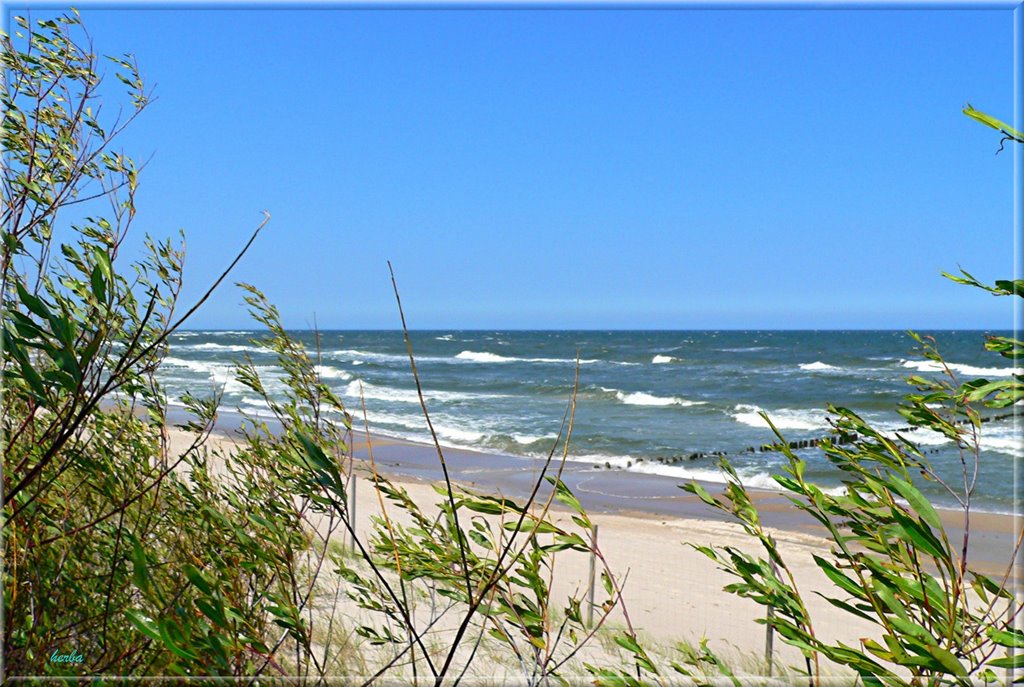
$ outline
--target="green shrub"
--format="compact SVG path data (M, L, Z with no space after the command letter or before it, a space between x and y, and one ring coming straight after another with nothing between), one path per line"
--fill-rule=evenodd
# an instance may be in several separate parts
M557 550L596 551L585 512L555 475L553 453L525 504L469 494L445 480L436 520L384 478L373 474L377 491L418 523L415 528L398 528L384 515L364 542L349 519L347 491L352 477L351 419L338 398L321 382L309 353L283 329L276 310L255 287L242 284L252 316L267 332L254 342L274 354L287 391L272 399L251 360L237 364L235 379L267 402L277 422L248 418L238 447L227 452L208 445L220 399L187 396L189 446L172 452L166 430L167 401L154 374L166 354L168 337L200 307L256 239L266 220L200 300L178 316L184 250L171 242L147 239L144 257L128 264L120 250L134 217L138 169L130 158L112 150L117 137L151 102L132 57L110 58L131 108L122 120L100 121L99 60L90 50L77 13L34 22L15 16L16 35L2 37L6 83L3 93L4 209L0 264L3 317L3 606L3 671L6 676L68 675L317 676L363 672L368 660L330 645L339 625L369 645L397 644L408 647L370 668L379 676L411 666L437 684L466 673L485 634L513 652L526 680L541 682L557 672L594 633L583 626L578 597L555 614L547 584ZM333 610L325 618L313 611L318 594L335 599L342 590L368 612L371 622L347 629ZM413 611L413 594L443 595L450 603L424 619ZM576 531L562 530L547 515L553 498L573 508ZM617 581L604 565L609 592L597 625L619 604ZM347 532L357 552L341 557L332 536ZM443 614L458 619L453 641L436 627ZM88 213L74 224L67 216Z

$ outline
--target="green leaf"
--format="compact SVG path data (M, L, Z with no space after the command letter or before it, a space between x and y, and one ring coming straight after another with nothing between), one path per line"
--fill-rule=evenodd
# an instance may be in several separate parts
M177 634L176 630L169 619L165 619L159 622L159 638L165 647L173 653L181 658L192 661L198 660L198 656L185 648L175 639L174 634Z
M30 312L44 319L50 319L51 313L42 300L29 293L19 281L16 281L15 284L19 298L25 305Z
M1022 134L1005 123L981 111L974 108L968 102L962 111L965 115L991 128L1004 133L1016 139L1024 141L1024 134Z
M831 563L820 556L812 555L813 558L818 566L826 575L831 580L842 589L853 596L859 599L867 599L867 595L860 583L849 578Z
M151 579L148 571L147 558L139 540L133 534L132 539L132 549L131 558L133 565L133 576L135 584L140 590L145 591L149 589L151 584Z
M157 641L162 641L159 630L152 620L144 616L140 612L130 609L126 609L125 614L133 626L148 637Z
M942 525L938 515L928 499L914 486L894 475L889 477L888 482L922 519L927 524L936 529L941 529Z
M684 485L679 485L679 488L695 495L705 503L716 508L721 508L721 504L713 497L709 493L703 486L696 482L692 482Z
M961 663L950 651L938 646L927 646L926 649L929 655L933 657L941 664L944 669L953 674L962 677L967 675L967 671Z
M1011 628L1007 630L1002 630L990 629L988 634L990 639L998 645L1016 648L1024 648L1024 632L1015 628Z
M643 651L634 638L625 634L615 635L614 641L618 644L632 653L639 654Z
M550 476L545 479L555 486L555 497L557 500L573 509L578 515L585 516L585 512L579 501L564 482L559 479Z
M101 304L106 302L106 283L102 271L98 265L94 267L94 268L90 276L90 280L93 294L97 300Z
M186 564L183 569L186 576L190 582L207 595L212 594L212 588L210 584L199 570L193 564Z
M1013 669L1024 667L1024 653L1019 653L1011 656L990 660L988 664L990 666L1000 668L1015 668Z
M610 598L613 593L613 586L611 578L608 575L606 571L601 571L601 578L602 584L606 592Z

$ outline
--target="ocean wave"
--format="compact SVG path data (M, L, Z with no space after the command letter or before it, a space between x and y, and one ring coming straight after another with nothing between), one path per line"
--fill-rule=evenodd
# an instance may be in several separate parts
M784 408L767 411L772 422L777 429L802 430L808 431L829 429L824 410L812 409L794 409ZM760 428L769 428L768 423L758 414L764 410L756 405L740 404L735 406L731 415L736 421L749 426Z
M965 375L983 377L1010 376L1016 374L1024 374L1024 368L1010 368L980 367L964 364L947 362L948 369ZM901 360L901 366L923 372L945 372L943 365L935 361L926 360Z
M346 385L341 395L358 399L362 393L363 398L393 402L420 404L419 396L415 389L401 389L384 386L378 386L365 381L355 380ZM508 395L473 392L454 392L431 390L424 390L423 395L428 400L443 402L473 401L483 399L506 398Z
M351 361L355 364L361 364L370 361L380 363L391 363L395 362L404 363L408 363L408 355L404 354L394 354L348 349L326 351L322 354L326 357L333 357ZM415 360L419 361L438 360L438 358L422 357L417 356Z
M435 340L442 341L453 341L455 337L451 334L446 334L446 335L435 337Z
M629 470L646 474L662 475L686 481L694 480L704 482L722 484L726 482L726 475L719 470L707 468L693 468L670 465L664 465L655 462L645 461L640 463L634 462ZM781 490L781 488L768 472L742 468L736 471L742 484L747 487L759 489L772 489Z
M433 442L426 421L422 415L413 414L407 415L375 411L367 411L367 417L372 434L382 425L386 425L383 434L411 441L428 444ZM432 423L434 431L442 445L459 448L481 449L481 444L489 435L484 431L464 426L455 419L444 415L432 415ZM354 418L354 424L361 429L363 421L361 413Z
M456 359L479 363L513 363L517 362L538 363L571 364L577 363L574 359L546 358L529 358L505 356L488 352L467 351L463 351L455 356ZM593 359L581 359L579 364L592 364L599 363L604 361Z
M509 436L517 443L525 446L539 442L549 442L557 439L558 435L554 433L548 433L550 434L538 435L512 434Z
M246 352L267 353L267 349L258 346L248 345L220 344L209 342L211 343L192 344L179 347L184 350L198 351Z
M407 415L377 411L371 411L367 410L367 418L372 432L377 424L382 424L396 426L408 429L427 431L428 428L424 417L419 412ZM355 427L362 429L363 423L363 416L361 410L353 415L353 423ZM429 441L429 434L425 440Z
M454 356L416 356L417 362L456 363L532 363L574 365L576 360L571 358L523 357L508 356L487 352L465 350ZM361 364L369 361L383 364L396 363L408 364L408 356L404 354L395 354L349 349L326 351L324 355L350 361L354 364ZM634 362L610 361L595 359L580 359L580 365L597 364L601 363L626 366L639 365Z
M906 423L901 421L873 421L872 426L891 440L896 440L898 434L908 441L920 446L938 446L950 443L952 440L940 433L921 428L917 429L907 427Z
M983 450L1001 453L1018 458L1024 458L1024 438L1020 434L1018 428L1011 423L996 423L983 425L980 434L980 445Z
M177 385L184 383L176 370L180 369L203 376L221 390L228 396L238 396L252 391L236 380L235 375L235 363L219 361L201 361L172 357L166 357L159 371L164 375L170 374ZM282 369L273 365L253 365L268 395L278 397L287 391L287 386L282 377ZM196 382L186 375L188 387L192 389L196 386Z
M270 406L266 399L250 397L242 397L240 401L241 404L261 409L262 410L270 410Z
M457 427L434 424L434 431L440 440L446 440L450 442L455 442L467 445L473 445L484 439L487 435L483 432Z
M609 391L614 391L617 399L622 403L628 405L651 406L677 406L686 407L698 405L705 405L706 401L693 401L678 396L662 397L642 392L633 392L629 393L617 390L605 389L602 386L602 390Z
M532 434L509 431L507 425L515 424L506 419L469 420L450 413L431 413L432 425L439 441L444 446L469 449L482 452L527 457L545 457L558 436L554 433ZM383 411L368 409L367 416L371 432L382 435L428 444L433 442L425 419L418 411L407 413ZM358 412L354 418L355 427L361 432L363 424L362 412Z
M927 430L922 428L915 431L905 431L900 433L904 438L919 446L940 446L951 442L951 439L940 433Z
M841 368L818 361L811 363L804 363L797 365L801 370L810 371L840 370Z
M1002 453L1019 458L1024 458L1024 441L1020 437L1014 436L995 437L987 436L983 433L980 439L980 444L982 449Z
M485 352L462 351L454 357L463 360L467 360L475 362L512 362L518 359Z
M570 461L590 464L602 467L606 464L610 467L638 473L665 476L687 482L693 480L706 483L723 484L727 481L725 473L715 468L703 468L664 464L648 460L641 460L632 456L608 456L600 454L569 455ZM770 472L754 467L739 467L736 472L743 486L756 489L782 490ZM842 494L844 487L824 488L824 492L831 494Z
M676 362L679 362L679 359L674 357L658 354L652 358L652 364L664 364Z
M352 374L346 371L327 366L319 365L314 367L322 379L334 379L349 380L353 378Z
M234 365L230 363L203 361L196 361L174 357L165 357L161 367L166 371L166 366L182 368L198 374L204 375L225 393L234 394L245 392L247 388L236 380L234 374Z
M225 373L230 373L233 369L233 365L229 363L191 360L168 356L162 360L162 366L167 366L183 368L195 372L211 375Z
M754 352L766 350L773 348L768 346L754 346L750 347L728 348L719 349L723 352Z

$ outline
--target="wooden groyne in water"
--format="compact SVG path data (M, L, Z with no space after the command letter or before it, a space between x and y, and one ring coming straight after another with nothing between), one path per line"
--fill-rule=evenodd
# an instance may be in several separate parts
M733 453L737 455L759 453L777 452L786 447L792 450L804 449L817 447L826 440L835 445L842 445L851 443L859 437L856 433L838 432L829 436L795 441L784 444L780 443L764 444L758 447L748 447ZM665 456L659 456L648 460L666 465L674 465L684 462L689 462L707 458L724 457L731 454L726 451L702 451L683 455ZM1013 418L1016 413L1010 412L980 418L982 423ZM899 433L906 433L916 431L922 428L915 426L907 426L892 431ZM924 451L928 453L937 453L941 448L937 448ZM638 458L636 462L645 462L644 458ZM957 424L966 424L962 422Z

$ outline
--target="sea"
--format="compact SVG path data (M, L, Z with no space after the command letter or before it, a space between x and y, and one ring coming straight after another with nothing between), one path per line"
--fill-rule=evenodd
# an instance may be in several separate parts
M724 454L748 487L771 488L785 461L780 454L748 450L776 440L759 413L765 410L788 441L804 441L829 435L828 404L850 408L883 431L894 432L908 424L895 410L904 395L913 391L907 382L908 375L940 376L939 365L921 357L913 338L903 331L466 331L411 331L412 346L431 421L441 444L493 454L541 459L552 450L573 391L578 359L578 392L569 458L582 470L615 471L625 480L633 473L659 474L685 481L723 482L717 461ZM291 331L318 362L319 373L361 424L363 396L372 433L417 441L430 441L401 331ZM265 336L261 331L217 331L176 332L158 376L171 403L180 403L181 395L223 393L223 409L258 416L270 413L264 402L234 378L233 363L250 358L273 396L284 392L274 355L255 343ZM1024 457L1024 439L1011 417L982 424L980 467L972 503L976 509L1013 513L1016 495L1016 466ZM984 350L985 331L929 331L957 378L1007 379L1016 372L1005 358ZM953 442L926 430L902 433L920 447L946 482L963 485L962 452ZM807 477L829 489L840 485L840 474L815 447L797 451L808 462ZM955 500L935 481L918 484L937 506L954 506Z

